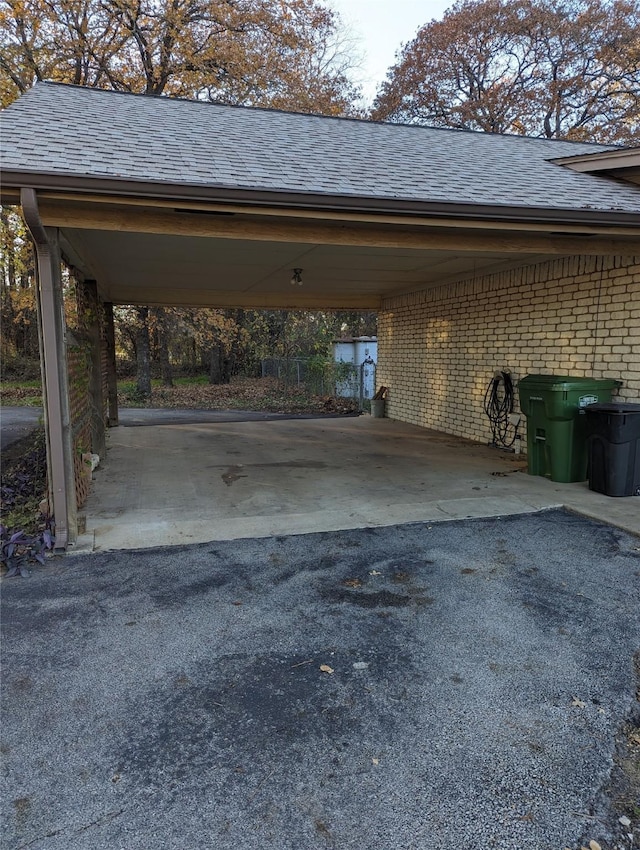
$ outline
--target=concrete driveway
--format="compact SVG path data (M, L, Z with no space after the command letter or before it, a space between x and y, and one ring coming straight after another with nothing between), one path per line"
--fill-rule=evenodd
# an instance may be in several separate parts
M96 470L94 484L85 510L87 531L75 549L89 551L202 542L229 539L391 525L413 521L434 521L515 514L562 505L640 534L640 498L611 498L588 490L587 483L561 484L525 474L526 460L474 442L387 419L375 419L367 415L351 418L282 419L275 421L212 421L198 418L198 413L162 421L166 423L110 429L107 463Z
M356 417L276 414L263 412L142 409L121 409L120 426L108 431L109 456L96 471L88 503L82 512L87 528L73 548L77 552L138 548L260 536L382 526L413 521L431 521L514 514L563 506L640 535L640 498L612 498L590 491L586 483L560 484L525 474L526 459L446 434L367 415ZM4 407L0 421L3 446L31 431L41 416L41 409Z
M574 850L596 839L604 847L629 847L607 795L617 735L636 703L633 655L640 645L640 544L636 537L560 510L514 517L388 527L58 558L29 577L3 582L3 847L19 850L200 850L318 850L525 850Z

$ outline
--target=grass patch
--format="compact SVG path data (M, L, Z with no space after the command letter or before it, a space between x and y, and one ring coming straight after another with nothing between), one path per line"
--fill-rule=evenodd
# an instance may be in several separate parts
M201 385L209 385L209 378L205 375L198 375L200 376L181 377L173 379L174 385L178 386Z
M35 407L42 406L41 381L31 380L29 381L2 381L0 384L0 400L4 406L22 406Z
M22 380L2 381L0 385L1 389L10 389L23 387L28 388L37 389L39 392L41 385L41 381L38 379L33 379L31 380Z

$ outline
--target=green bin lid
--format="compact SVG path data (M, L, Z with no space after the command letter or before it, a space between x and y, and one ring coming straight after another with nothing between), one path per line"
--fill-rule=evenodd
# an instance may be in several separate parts
M591 387L598 388L614 388L622 385L622 382L614 379L600 379L582 378L573 376L559 375L550 375L535 374L528 375L518 381L518 385L535 386L543 387L548 390L565 391L586 389Z

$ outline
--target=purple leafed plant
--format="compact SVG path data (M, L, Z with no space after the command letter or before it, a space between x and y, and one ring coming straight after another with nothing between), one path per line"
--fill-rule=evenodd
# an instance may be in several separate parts
M0 482L0 563L5 566L7 576L28 576L27 563L45 563L45 554L54 548L53 528L54 524L51 518L37 511L46 489L46 447L43 429L39 428L26 437L12 445L2 453L2 466Z
M53 550L55 540L49 529L33 534L28 534L21 530L11 532L5 525L0 525L1 556L0 562L7 567L6 577L20 576L25 577L30 575L27 564L34 561L45 565L45 552Z

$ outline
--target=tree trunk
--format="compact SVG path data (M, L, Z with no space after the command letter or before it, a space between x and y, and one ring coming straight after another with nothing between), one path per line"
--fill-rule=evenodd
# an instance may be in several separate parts
M218 385L229 382L224 380L223 362L223 353L221 344L217 343L210 348L210 358L209 381L210 384Z
M15 314L12 294L16 288L15 258L13 241L10 237L11 231L8 215L4 209L0 209L0 226L2 230L2 235L7 240L2 243L2 256L0 260L2 264L1 301L2 311L1 315L2 323L1 327L3 343L3 353L13 349L16 353L23 353L18 351L17 338L17 330L15 326Z
M155 311L158 322L158 351L161 373L162 385L165 387L173 387L172 370L169 355L169 339L168 324L166 312L163 307L157 307Z
M137 391L138 395L144 398L151 398L151 392L150 349L150 343L148 321L148 307L140 307L135 309L138 315L138 323L136 333L137 377Z
M14 291L16 288L16 268L14 242L10 237L12 230L8 215L4 209L0 209L0 225L7 238L5 244L3 244L3 249L5 265L5 273L3 283L9 290Z
M223 345L219 341L210 347L210 357L209 383L217 385L230 383L232 368L232 363Z

